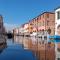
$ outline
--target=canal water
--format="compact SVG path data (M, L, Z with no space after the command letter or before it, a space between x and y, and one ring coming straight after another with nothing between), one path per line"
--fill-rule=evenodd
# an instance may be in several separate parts
M0 60L37 60L35 56L34 55L31 50L27 49L24 49L24 47L22 43L23 43L23 39L26 39L22 37L17 37L13 39L7 39L5 44L1 45L0 46Z

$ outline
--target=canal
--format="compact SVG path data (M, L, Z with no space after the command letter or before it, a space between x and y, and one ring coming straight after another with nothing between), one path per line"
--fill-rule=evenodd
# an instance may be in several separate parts
M14 39L7 39L5 44L0 45L0 60L37 60L35 56L32 52L32 50L28 49L27 43L28 39L27 37L23 38L25 37L20 37L16 36L18 37L14 37ZM24 42L22 41L27 40ZM24 44L24 45L23 46L23 44Z

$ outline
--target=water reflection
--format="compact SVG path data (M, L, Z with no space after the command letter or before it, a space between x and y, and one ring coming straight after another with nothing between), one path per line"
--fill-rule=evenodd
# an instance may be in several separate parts
M24 41L24 39L27 39L27 37L23 38L23 37L16 36L13 41L13 39L8 39L6 40L7 44L0 45L0 52L1 54L0 54L0 60L36 60L36 57L33 56L32 51L29 50L25 50L25 48L28 48L28 46L26 46L26 42ZM24 46L23 44L25 44ZM24 48L24 47L26 47Z
M53 43L46 43L46 40L42 40L41 38L31 37L26 37L18 36L14 36L14 40L12 39L7 39L6 43L7 41L7 44L0 45L1 52L0 57L1 60L36 60L37 57L37 60L43 60L41 59L46 60L48 60L46 59L51 60L55 60L55 49L53 48L55 48ZM6 48L6 49L5 50L5 48ZM4 50L4 51L3 52L3 50ZM7 58L7 56L8 56L8 57Z
M23 47L24 47L23 44L23 42L24 38L19 36L14 36L14 43L19 44Z
M33 37L25 37L19 36L15 36L15 37L14 41L20 43L18 44L22 44L24 47L24 49L29 50L31 50L34 56L37 57L37 60L42 60L43 59L44 60L48 60L46 59L51 60L55 60L55 47L54 43L47 43L47 40L45 39ZM18 37L18 38L17 39L17 37ZM51 54L52 54L52 55L51 56Z
M7 43L3 43L1 44L0 45L0 55L2 53L5 48L7 48Z
M6 36L1 33L0 34L0 55L7 46L6 40Z

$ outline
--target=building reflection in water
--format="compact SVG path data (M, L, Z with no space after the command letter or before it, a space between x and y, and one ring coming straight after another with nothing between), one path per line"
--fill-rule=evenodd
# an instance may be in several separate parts
M6 35L0 34L0 52L1 54L6 47L7 49L7 39Z
M14 38L14 42L21 44L24 46L24 49L31 50L33 52L34 56L35 56L39 59L36 60L43 60L41 59L46 60L48 59L49 60L55 60L55 49L54 45L55 47L54 43L45 43L48 41L44 40L40 39L42 38L30 37L25 37L19 36L15 36Z
M19 36L14 36L14 37L13 41L14 39L14 43L19 44L21 44L23 48L23 42L24 38Z
M7 48L7 43L3 43L1 44L0 45L0 55L2 53L5 48Z

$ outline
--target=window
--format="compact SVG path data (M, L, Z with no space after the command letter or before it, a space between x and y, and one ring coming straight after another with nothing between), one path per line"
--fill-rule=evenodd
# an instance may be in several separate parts
M47 21L47 25L49 25L49 21Z
M47 12L47 18L49 18L49 14Z
M50 28L47 30L48 32L49 35L51 33L51 29Z
M44 20L42 24L43 24L44 27Z
M57 14L57 19L60 19L60 11L58 11Z
M44 14L43 17L44 19Z
M41 15L40 18L41 20Z
M37 21L39 19L37 16Z
M60 25L58 25L57 29L59 29L60 27Z

